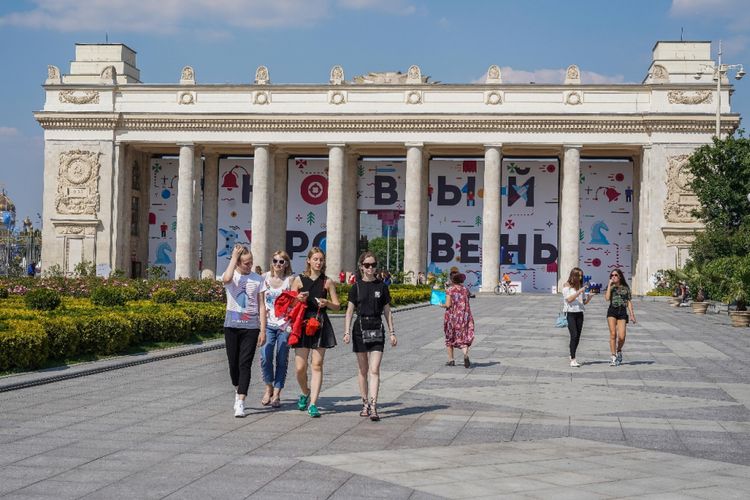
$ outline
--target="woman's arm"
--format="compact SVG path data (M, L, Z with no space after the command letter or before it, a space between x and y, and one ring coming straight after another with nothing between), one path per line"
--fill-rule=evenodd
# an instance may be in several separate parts
M630 313L630 318L632 319L632 323L637 323L636 317L635 316L633 307L632 300L628 300L627 305L628 309Z
M265 342L266 337L267 317L267 311L265 305L265 292L260 292L257 296L258 303L259 307L260 327L260 333L258 339L258 346L262 346Z
M345 323L344 342L347 343L350 335L351 329L351 322L355 308L354 304L352 302L348 302L345 318Z
M222 281L224 285L232 281L234 273L237 263L239 257L239 253L242 251L242 247L238 244L233 248L231 257L228 265L225 271L222 276Z
M446 309L450 308L452 304L451 298L449 294L447 292L446 295L446 302L440 306Z
M322 299L321 300L323 306L335 311L337 311L340 309L340 305L335 286L332 280L328 279L326 284L326 288L330 295L330 300Z
M581 287L581 289L572 292L565 296L565 298L566 302L570 304L571 303L575 301L585 289ZM572 287L568 286L567 288L570 288L572 291Z
M390 334L390 341L392 346L395 347L397 344L397 340L393 320L392 311L389 303L384 305L383 311L386 320L386 324Z
M611 299L611 289L612 285L611 280L605 292L605 299L606 301L610 301Z

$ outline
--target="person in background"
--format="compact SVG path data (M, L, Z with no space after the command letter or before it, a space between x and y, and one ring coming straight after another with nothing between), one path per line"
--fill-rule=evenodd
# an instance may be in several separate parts
M375 268L377 264L375 255L370 252L364 252L359 256L360 277L349 292L345 323L344 342L348 344L353 339L353 350L356 354L358 365L358 383L363 404L360 416L376 421L380 419L377 409L377 400L380 383L380 369L385 343L384 331L382 341L367 343L363 340L362 324L378 323L383 332L382 316L385 315L385 322L389 332L389 343L394 348L397 344L390 304L390 296L388 287L376 277ZM357 317L352 326L352 318L356 309Z
M27 267L27 275L30 277L34 277L36 273L36 264L33 262L31 262Z
M344 270L341 270L340 274L339 272L339 283L343 284L344 283L346 282L346 273Z
M440 306L445 308L444 325L445 342L448 355L447 366L455 366L454 355L454 348L459 348L463 351L465 368L470 368L469 349L474 339L474 322L469 302L469 291L463 284L466 278L464 274L457 272L451 275L451 286L446 289L446 302Z
M568 280L564 283L562 291L563 297L563 311L566 315L570 339L569 345L570 363L570 367L581 367L576 358L576 353L580 340L584 318L584 311L585 305L589 303L592 296L587 292L583 280L584 273L580 268L576 267L571 270Z
M262 275L263 274L261 266L257 265L255 268L254 272L258 275Z
M271 270L263 276L265 289L263 296L267 317L266 340L261 349L261 367L266 388L261 404L265 406L269 405L273 408L279 408L281 404L281 391L284 387L287 373L289 352L287 322L276 316L274 304L282 292L290 290L293 279L290 259L286 251L278 250L272 255ZM274 356L276 365L274 369Z
M234 416L240 418L245 416L245 401L250 381L252 364L257 346L261 345L265 342L266 308L261 306L263 300L264 284L262 277L252 272L253 256L249 249L237 243L233 249L229 264L222 277L222 281L226 290L227 304L224 325L224 334L231 381L235 389Z
M631 292L622 272L620 269L614 269L610 274L610 280L605 295L605 299L610 302L607 312L607 319L610 336L610 345L611 357L610 366L618 366L622 364L622 349L624 345L626 336L626 330L629 319L635 324L636 320L633 308Z

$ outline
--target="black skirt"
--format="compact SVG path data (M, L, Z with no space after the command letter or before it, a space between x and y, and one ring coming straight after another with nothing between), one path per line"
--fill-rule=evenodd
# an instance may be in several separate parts
M362 332L359 318L357 318L354 323L352 330L352 338L353 352L358 353L371 352L375 351L382 352L384 351L385 339L381 342L365 344L363 340Z
M295 348L307 348L311 349L322 348L334 348L337 344L334 331L330 320L325 312L321 311L318 315L318 318L321 323L321 326L313 336L309 336L304 333L304 325L300 342L293 346ZM305 314L305 320L316 316L316 310L311 314Z

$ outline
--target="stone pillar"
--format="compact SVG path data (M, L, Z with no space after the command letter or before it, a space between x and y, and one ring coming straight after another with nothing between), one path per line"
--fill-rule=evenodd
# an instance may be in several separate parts
M426 243L426 231L428 224L427 211L425 207L425 200L427 195L426 166L423 157L423 143L407 143L406 166L405 220L404 263L404 272L408 282L415 283L418 272L426 270L426 248L422 248Z
M634 250L633 267L633 274L631 286L634 294L643 294L650 289L649 275L659 269L650 270L648 265L651 261L649 252L650 232L656 232L652 220L652 208L651 189L655 184L651 175L652 169L652 149L650 145L644 145L639 161L634 162L634 195L633 246Z
M356 264L358 257L359 229L359 216L357 200L358 178L357 169L359 158L359 153L351 153L346 156L345 179L345 197L344 234L345 238L344 253L344 271L356 272L357 268Z
M194 211L195 207L193 200L195 188L195 148L193 144L180 144L179 160L177 206L176 244L175 261L175 278L191 278L195 276L195 263L192 253L194 235L197 229L194 223L195 217Z
M194 151L194 172L193 195L192 199L193 203L193 230L191 244L191 258L193 262L193 274L199 278L201 260L202 219L202 195L203 165L202 150L197 146Z
M558 265L558 290L562 289L562 284L566 281L570 271L574 267L579 266L579 241L580 219L580 145L565 145L562 175L562 187L560 201L560 237Z
M288 164L289 156L286 151L277 151L274 160L274 198L273 227L274 233L273 244L271 248L271 252L286 248L287 209L288 189Z
M215 279L217 271L216 266L218 219L218 177L219 155L215 153L205 154L204 178L203 189L203 221L202 244L202 269L201 278Z
M264 272L268 270L271 262L271 248L273 228L271 217L274 195L274 175L272 169L270 148L268 144L254 144L253 175L252 218L252 230L251 249L253 254L254 266L260 266Z
M118 269L129 272L124 266L128 260L129 240L129 226L125 228L130 216L125 214L126 208L126 202L130 201L127 195L126 182L127 159L128 155L127 146L119 142L114 142L113 162L111 207L110 218L110 252L108 261L111 271Z
M500 191L501 187L501 145L497 144L485 145L484 176L484 191L482 225L482 277L481 292L492 293L499 280L501 201Z
M345 144L329 144L329 159L328 182L326 237L326 274L336 280L340 272L344 267L344 255L345 235L344 221L345 201Z

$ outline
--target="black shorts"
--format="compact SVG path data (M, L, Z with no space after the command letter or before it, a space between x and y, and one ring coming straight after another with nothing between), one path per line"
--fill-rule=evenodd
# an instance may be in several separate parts
M607 312L607 318L611 317L617 320L624 320L627 324L629 321L629 317L627 311L627 307L625 306L616 307L609 305Z
M359 318L354 323L352 331L352 336L353 352L358 353L362 353L376 351L383 352L384 350L385 341L375 343L365 344L363 340Z

